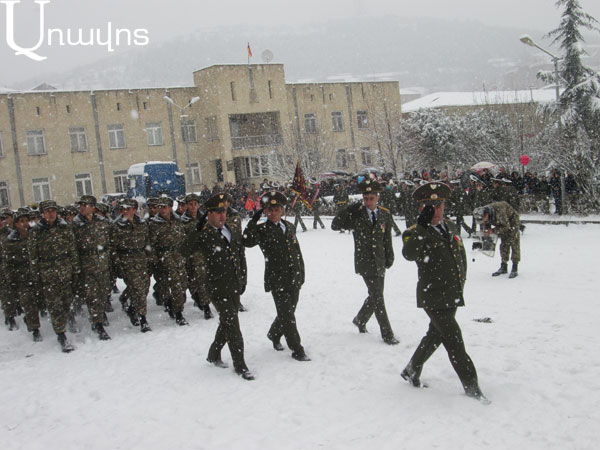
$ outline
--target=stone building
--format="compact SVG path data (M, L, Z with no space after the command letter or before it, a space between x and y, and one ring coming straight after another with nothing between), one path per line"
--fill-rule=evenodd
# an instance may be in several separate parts
M299 157L311 164L312 175L329 170L359 171L366 167L376 166L389 123L400 120L401 109L398 81L286 84L283 64L253 64L249 65L215 65L194 72L194 85L187 87L82 91L43 90L20 92L0 92L0 205L13 208L51 198L66 205L85 193L100 196L105 193L125 192L128 186L127 171L132 164L149 161L175 161L187 177L187 190L199 191L204 185L227 182L254 183L266 178L289 182L291 168Z

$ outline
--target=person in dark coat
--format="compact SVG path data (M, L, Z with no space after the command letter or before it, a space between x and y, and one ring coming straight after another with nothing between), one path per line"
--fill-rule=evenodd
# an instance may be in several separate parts
M455 318L458 307L464 306L463 290L467 272L467 260L463 242L454 223L444 219L445 201L450 194L450 189L447 185L437 182L431 182L420 186L412 195L421 205L417 224L404 232L402 253L405 259L416 262L418 269L417 298L417 307L423 308L430 320L428 330L401 375L415 387L426 386L419 380L424 365L442 343L448 354L450 361L462 384L466 394L485 403L489 402L480 390L475 366L466 351L461 330Z
M262 196L263 208L258 210L253 216L245 230L243 238L243 242L246 247L252 247L259 245L265 259L264 287L266 292L272 292L277 314L266 337L272 341L274 349L280 351L284 349L280 342L282 336L285 336L288 346L292 351L292 357L299 361L310 361L302 345L296 323L295 312L299 297L300 288L304 282L305 276L304 262L296 234L296 227L291 223L281 218L287 201L284 195L274 190ZM258 225L258 220L264 210L268 220Z
M394 261L394 256L391 233L392 227L391 223L392 219L390 211L378 205L379 194L381 188L378 182L367 179L359 184L359 188L363 194L363 203L354 204L339 211L333 219L331 227L334 231L347 229L353 232L355 248L354 260L355 264L355 272L362 276L368 288L368 296L353 321L360 333L367 333L366 324L374 313L377 319L384 342L390 345L395 345L400 342L395 338L387 313L384 301L384 287L385 271L391 267Z

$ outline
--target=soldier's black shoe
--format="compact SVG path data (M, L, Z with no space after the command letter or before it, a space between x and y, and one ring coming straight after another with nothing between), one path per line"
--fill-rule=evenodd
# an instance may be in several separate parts
M399 344L399 341L393 336L391 337L389 337L383 338L383 340L386 344L391 345L395 345Z
M96 331L100 340L108 340L112 339L110 337L105 330L101 322L93 325L93 330Z
M283 351L284 349L283 345L281 344L279 339L274 339L274 337L269 333L268 332L267 337L270 341L272 341L273 348L277 351Z
M161 306L163 305L163 301L161 297L154 291L152 295L155 300L157 306Z
M207 305L201 305L200 308L204 313L204 318L205 320L209 320L213 318L214 317L209 304L205 304Z
M181 312L177 312L176 315L175 320L178 325L181 326L189 325L187 321L183 316Z
M228 365L219 358L220 359L215 359L207 358L207 361L215 366L219 368L228 368Z
M42 342L43 340L42 336L39 330L40 329L34 329L32 333L34 342Z
M140 330L142 333L146 333L147 332L152 331L144 315L141 315L140 318Z
M483 404L487 405L491 404L491 401L485 397L478 386L473 387L465 389L465 393L467 396L479 401Z
M368 333L368 331L366 328L366 324L360 324L358 321L357 317L355 317L352 321L352 322L358 329L360 333Z
M119 296L119 301L121 304L122 310L126 313L128 309L127 298L124 294L121 294L120 298Z
M508 273L507 267L507 263L501 263L501 265L499 269L496 272L492 273L492 276L495 277L504 274Z
M107 299L105 310L107 312L114 312L114 309L110 300L111 299Z
M40 316L42 317L46 317L48 315L48 311L47 311L46 307L44 307L40 309Z
M112 292L115 293L120 293L120 291L116 284L114 284L112 288Z
M238 309L239 312L246 312L247 310L245 306L240 302Z
M399 230L395 232L395 236L401 236L402 232Z
M401 374L401 377L409 382L413 387L422 388L426 388L429 386L426 384L421 382L419 377L413 368L411 363L408 364Z
M5 320L5 324L7 325L9 330L12 331L18 329L18 327L16 321L14 317L7 317Z
M68 341L64 332L60 333L56 336L58 341L61 346L62 352L67 353L68 353L74 350L74 348Z
M518 263L513 263L511 270L511 271L508 278L510 279L515 278L518 276Z
M80 330L76 322L75 318L73 314L72 314L68 317L67 322L67 328L69 332L74 333L78 333L81 331Z
M170 318L175 318L175 313L173 312L172 305L172 298L169 297L169 298L163 300L164 310L168 313Z
M299 352L293 352L291 357L298 361L304 362L307 361L311 361L311 359L306 355L307 354L303 351Z
M245 369L237 371L236 372L237 374L241 376L244 380L249 380L247 381L255 380L255 378L253 374L248 370L250 369Z
M139 320L138 315L134 308L130 306L127 310L127 314L129 318L132 325L135 326L139 326L140 324Z

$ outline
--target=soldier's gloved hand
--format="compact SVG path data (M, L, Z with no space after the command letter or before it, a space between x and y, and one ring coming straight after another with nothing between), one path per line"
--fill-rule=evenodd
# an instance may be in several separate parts
M251 219L251 221L256 222L260 219L261 216L263 211L262 209L258 209L253 215Z
M348 211L352 214L358 213L362 205L361 203L354 203L348 207Z
M424 227L428 227L430 225L434 215L435 211L433 206L431 205L426 205L423 209L419 216L418 215L417 222L418 224Z
M201 231L206 223L207 219L207 216L208 212L205 212L200 218L196 227L198 231Z

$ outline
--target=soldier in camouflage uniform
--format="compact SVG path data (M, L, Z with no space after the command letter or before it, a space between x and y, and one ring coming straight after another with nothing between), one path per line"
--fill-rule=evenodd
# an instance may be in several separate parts
M206 263L207 277L207 288L212 301L219 313L219 326L207 357L208 362L222 368L227 367L220 357L222 349L226 343L229 347L235 371L246 380L255 379L244 361L244 343L239 324L238 313L239 297L244 292L246 284L246 275L243 261L245 257L241 233L235 228L229 227L226 223L227 208L225 201L226 194L216 194L205 203L207 214L198 222L197 229L189 233L179 248L183 256L187 257L197 251L202 252Z
M21 305L24 311L24 318L28 331L32 332L35 343L43 340L39 330L40 326L39 311L36 297L37 293L30 269L29 256L27 245L29 234L29 212L21 207L14 216L14 227L3 244L0 248L0 270L5 274L7 281L7 296L11 304L10 308L15 310L9 312L13 320L17 302Z
M482 179L474 175L470 175L470 180L472 184L469 194L469 201L470 207L474 209L484 206L492 201L490 191L487 187ZM477 224L474 216L473 216L471 229L474 234L477 230Z
M396 236L400 236L401 232L399 228L393 219L393 215L396 211L396 197L394 193L390 184L386 184L384 188L380 194L380 205L389 210L392 216L392 226Z
M154 264L164 281L166 289L166 303L170 316L175 318L177 325L189 325L183 315L186 298L187 282L187 275L185 261L181 256L178 247L185 237L186 233L184 224L180 218L172 212L173 200L167 197L159 197L157 204L160 212L149 221L150 242L154 253Z
M340 230L347 229L353 231L355 250L354 258L355 266L355 272L362 276L368 288L368 296L353 322L358 328L360 333L367 333L366 324L374 313L379 324L382 338L386 344L395 345L399 343L395 336L389 321L384 301L384 289L385 271L391 267L394 261L394 256L391 233L391 213L385 208L378 206L377 203L381 189L378 182L364 179L358 186L363 194L363 203L351 205L337 213L332 222L332 230Z
M15 318L18 312L17 299L11 295L9 288L9 281L6 273L4 270L0 270L0 299L5 318L5 323L11 331L18 328ZM3 263L2 249L9 235L11 234L14 221L13 213L10 209L6 208L0 211L0 267Z
M401 185L400 195L399 195L397 203L399 205L399 209L400 213L404 215L406 227L408 228L416 223L416 219L418 214L417 205L414 201L412 197L412 192L414 191L415 185L412 181L408 180L404 180Z
M299 195L296 195L292 203L291 208L293 213L295 217L294 223L294 227L298 227L297 226L299 222L301 226L304 233L307 231L307 227L305 225L301 216L303 211L303 203Z
M110 226L110 242L111 262L117 273L124 281L126 285L127 297L130 303L126 311L133 326L140 326L140 332L151 331L146 318L147 310L147 296L150 283L149 266L152 254L150 243L148 224L136 214L138 206L137 201L130 199L122 199L119 208L120 214Z
M520 223L520 219L518 214L513 207L506 202L494 202L474 210L473 215L476 220L483 224L486 235L497 234L500 239L501 266L492 276L498 276L507 273L507 263L510 257L512 264L511 272L508 278L514 278L518 276L518 266L520 259L520 235L519 231Z
M72 282L77 282L80 272L80 263L76 248L72 229L64 220L57 217L57 203L52 200L45 200L40 203L42 218L32 229L28 241L28 249L30 257L31 269L34 280L41 288L48 307L53 328L64 353L75 350L67 340L65 333L73 298Z
M79 201L79 212L73 221L73 232L81 266L81 274L79 278L81 296L87 306L93 331L97 333L100 340L109 340L110 338L104 328L104 323L108 324L106 313L106 300L111 291L110 276L110 224L105 218L95 213L96 205L96 197L89 195L83 195Z
M154 261L151 261L149 271L150 277L154 277L154 283L152 287L153 291L152 295L155 300L157 306L165 306L165 311L168 312L163 300L166 298L166 289L165 284L157 268L154 264ZM147 222L157 215L158 215L158 205L157 207L158 197L152 197L147 199L146 206L147 204L147 213L144 218Z
M120 292L116 284L116 275L113 270L111 265L109 264L110 269L109 271L111 291L108 292L105 311L108 313L114 311L111 301L112 299L111 292L116 293ZM106 220L110 229L110 223L113 221L110 217L110 209L108 205L101 202L97 202L96 205L95 212Z
M463 290L467 274L467 259L463 242L454 223L449 220L444 220L445 201L450 194L450 189L447 185L437 182L430 182L419 187L413 194L416 201L420 203L421 212L417 220L417 224L403 233L403 256L409 261L415 261L418 269L417 298L417 306L425 311L430 320L428 330L401 375L406 380L416 387L427 387L419 380L424 365L442 343L445 348L450 361L462 384L467 396L474 398L484 403L489 403L479 388L477 373L474 365L465 348L461 330L455 318L458 307L464 306Z
M319 224L323 230L325 227L320 217L321 200L318 194L319 184L316 185L316 190L311 191L310 197L313 199L311 204L312 208L313 220L313 229L317 229L317 224Z

